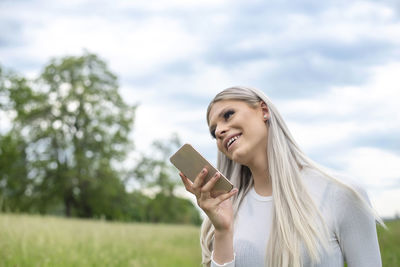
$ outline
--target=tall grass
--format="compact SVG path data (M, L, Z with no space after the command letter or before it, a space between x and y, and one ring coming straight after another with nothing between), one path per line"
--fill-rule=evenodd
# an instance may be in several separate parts
M383 267L396 267L400 266L400 220L396 220L394 221L388 221L384 223L388 226L388 230L383 229L382 227L378 227L378 235Z
M132 266L149 267L153 266L170 267L189 266L200 267L201 255L199 240L199 228L194 226L182 225L115 223L101 221L70 219L55 217L46 217L27 215L16 215L0 214L0 266L58 266ZM400 220L387 222L388 230L378 227L378 234L381 250L383 266L388 267L400 266Z
M141 266L200 266L201 256L199 241L199 228L193 226L177 225L136 224L120 223L113 223L97 221L21 215L2 215L0 217L0 266Z

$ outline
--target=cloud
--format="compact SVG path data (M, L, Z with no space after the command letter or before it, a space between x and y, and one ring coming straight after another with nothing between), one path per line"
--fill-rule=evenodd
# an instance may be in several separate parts
M140 76L145 74L157 72L164 65L172 62L184 60L201 52L201 41L192 33L187 32L182 21L170 16L147 16L143 17L118 19L113 13L104 15L91 13L87 17L82 14L72 14L66 15L62 14L63 9L76 8L74 3L67 6L44 8L40 10L36 7L29 11L25 7L19 12L10 6L10 13L17 12L16 18L8 16L7 28L10 28L15 20L24 21L24 26L18 39L26 45L17 49L9 49L5 57L8 62L25 58L38 62L42 64L51 57L69 54L80 54L85 47L107 59L114 59L109 63L120 75L131 76ZM78 8L84 4L78 5L79 1L75 1ZM23 19L20 13L24 14Z
M398 163L399 149L400 115L397 111L400 79L400 20L398 4L394 1L295 1L191 1L176 0L170 1L91 1L87 0L55 1L32 0L28 1L0 1L0 56L2 65L35 77L50 58L67 55L80 55L85 48L106 60L110 68L119 77L123 98L132 104L139 103L133 136L138 150L146 151L153 140L164 138L177 131L183 141L191 143L211 161L215 163L216 147L209 135L205 119L205 110L210 100L222 89L235 85L253 86L266 91L282 113L298 142L311 157L321 163L365 178L368 185L379 187L374 194L381 202L382 196L379 185L374 183L380 176L385 185L396 184L394 164ZM373 162L379 165L366 176L363 165L374 168ZM387 162L391 164L387 169L382 167Z
M202 1L190 0L174 0L166 1L150 0L148 1L122 1L117 4L119 9L124 9L128 8L139 9L142 11L151 12L155 12L160 11L164 12L172 10L190 10L207 9L219 7L230 3L226 0L206 0Z
M400 131L400 115L397 111L398 107L400 77L396 74L400 73L400 63L389 63L384 65L370 68L368 78L365 84L354 86L332 87L328 90L313 97L286 101L279 101L278 106L288 119L288 123L295 137L308 154L315 160L320 163L344 172L354 177L370 191L377 208L382 216L388 216L400 210L400 200L399 195L395 193L400 186L400 145L398 138Z
M230 23L224 25L223 35L219 35L211 42L207 60L208 64L220 65L229 70L250 61L266 61L270 63L268 69L264 69L263 75L256 79L255 84L263 84L273 97L294 98L316 94L334 85L338 86L359 84L366 81L367 76L366 67L379 65L388 60L399 59L399 38L394 37L400 35L400 26L398 18L392 10L384 3L362 2L344 2L338 5L316 4L311 8L304 8L305 4L291 6L283 5L287 9L283 11L281 5L271 4L263 4L257 3L255 12L253 4L248 8L241 6L234 11L245 14L235 16L231 11ZM263 72L261 67L258 72Z
M0 17L0 33L1 31L0 40L0 47L4 48L6 47L17 46L21 45L21 41L18 37L18 35L21 31L22 25L21 23L15 20L8 20L4 17Z
M371 191L370 198L372 203L373 203L374 208L377 210L379 215L383 217L392 217L395 215L400 215L400 205L397 203L400 203L400 189L398 188L391 188L393 189L388 189L384 191L377 192Z
M396 63L390 63L383 66L371 68L369 72L370 79L367 80L367 84L355 86L332 87L327 91L321 93L312 98L284 101L278 102L282 112L299 135L300 142L309 148L318 147L321 141L326 144L331 144L343 142L356 142L359 137L372 139L377 135L387 135L387 134L400 131L400 115L397 111L398 107L397 99L400 99L400 89L399 91L400 77L395 73L400 73L400 64ZM319 136L324 138L315 138Z
M354 176L360 178L364 184L368 187L376 189L400 188L400 156L385 150L367 147L353 148L346 154L344 154L337 160L342 163L345 169Z

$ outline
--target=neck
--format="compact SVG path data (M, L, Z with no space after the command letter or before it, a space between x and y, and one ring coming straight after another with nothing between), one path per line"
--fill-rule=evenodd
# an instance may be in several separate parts
M265 159L258 161L259 162L249 166L254 182L254 188L257 194L261 195L262 196L271 196L272 194L272 186L271 181L269 175L267 159Z

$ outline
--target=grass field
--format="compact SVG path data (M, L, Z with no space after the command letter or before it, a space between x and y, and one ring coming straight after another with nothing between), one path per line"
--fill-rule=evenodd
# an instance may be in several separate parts
M112 223L100 221L69 219L54 217L48 217L0 214L0 266L122 266L159 267L200 266L201 256L199 242L199 227L181 225L118 223ZM388 230L378 229L383 265L389 267L400 266L400 221L387 222Z
M128 224L86 220L66 219L54 217L48 217L0 214L0 266L117 266L200 266L201 256L199 241L199 227L183 225Z
M386 223L388 230L383 229L382 227L378 227L378 236L381 250L382 263L384 267L400 267L400 219L395 221L390 221Z

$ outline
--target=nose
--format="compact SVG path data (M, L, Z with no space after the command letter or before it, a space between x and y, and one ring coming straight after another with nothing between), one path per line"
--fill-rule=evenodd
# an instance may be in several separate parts
M226 133L227 133L228 129L225 125L220 125L222 126L217 126L216 130L215 131L215 136L220 139L222 139Z

